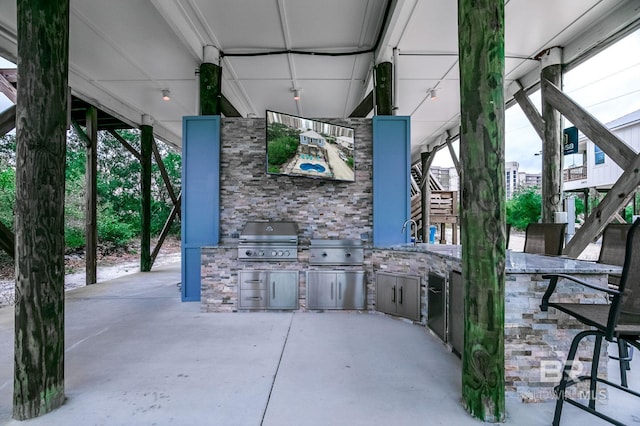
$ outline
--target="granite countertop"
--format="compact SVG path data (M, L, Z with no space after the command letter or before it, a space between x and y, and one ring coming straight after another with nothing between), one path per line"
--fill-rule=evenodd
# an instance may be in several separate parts
M620 274L622 270L622 266L600 264L595 262L570 258L562 256L547 256L513 251L507 250L506 256L505 269L506 273L565 273L588 274L604 274L615 273ZM437 255L450 260L460 261L462 257L462 247L458 245L427 244L421 243L416 245L406 244L385 247L380 249L394 250L406 252L413 252Z

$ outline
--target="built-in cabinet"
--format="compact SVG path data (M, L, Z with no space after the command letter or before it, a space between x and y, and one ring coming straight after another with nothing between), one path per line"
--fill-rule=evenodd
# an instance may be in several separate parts
M445 277L434 273L428 273L427 294L427 326L439 336L444 341L446 341L446 286Z
M461 272L453 270L450 274L449 288L448 319L448 340L452 347L454 353L461 356L463 350L464 340L464 309L463 282Z
M299 275L298 271L271 271L250 270L239 272L238 299L238 309L298 309L298 289Z
M405 317L416 321L420 321L420 277L416 276L393 274L381 272L376 272L376 310L393 315Z
M306 276L307 289L306 296L307 309L365 309L366 305L366 295L364 277L364 271L307 271Z

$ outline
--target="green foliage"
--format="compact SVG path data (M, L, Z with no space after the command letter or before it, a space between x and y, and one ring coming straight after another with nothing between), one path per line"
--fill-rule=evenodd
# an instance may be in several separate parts
M116 246L122 246L127 244L136 234L136 233L132 224L122 221L118 216L111 208L108 204L104 204L98 213L99 220L97 224L98 237L99 241Z
M510 223L515 229L524 230L529 223L534 223L539 221L541 214L541 196L537 187L529 187L517 190L514 194L513 198L507 201L506 208L507 223Z
M74 250L82 248L85 246L85 242L84 229L82 229L65 226L65 245L68 250Z
M15 194L15 169L10 167L0 171L0 221L11 230L13 228L14 218Z
M279 166L287 162L297 151L299 143L298 139L294 137L281 137L274 140L270 140L268 143L268 157L269 167L275 166Z

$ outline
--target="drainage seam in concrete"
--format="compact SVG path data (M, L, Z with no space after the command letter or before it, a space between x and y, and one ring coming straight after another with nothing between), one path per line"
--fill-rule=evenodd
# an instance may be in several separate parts
M287 343L293 320L295 313L292 313L290 322L287 331L284 341L279 359L276 368L271 385L268 396L265 406L260 424L262 426L265 419L274 387L283 356Z

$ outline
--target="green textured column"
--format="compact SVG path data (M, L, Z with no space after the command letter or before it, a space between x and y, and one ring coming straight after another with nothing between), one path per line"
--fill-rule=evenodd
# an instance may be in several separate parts
M220 115L221 111L221 86L222 68L219 66L212 63L202 63L200 67L200 103L201 115Z
M392 76L393 68L391 62L382 62L376 66L375 79L376 109L376 115L393 115L393 88L392 90L393 82Z
M484 421L501 422L505 419L504 346L505 225L504 111L504 0L459 0L458 11L461 114L460 150L462 166L462 205L461 218L462 268L464 284L464 346L462 358L462 404L471 415Z
M147 272L151 270L152 263L151 258L151 245L150 241L151 227L151 162L153 138L153 126L143 124L141 127L141 221L140 266L141 272Z
M16 199L15 234L16 248L14 371L13 392L13 418L23 420L39 416L64 404L64 272L64 215L65 169L68 86L69 0L21 0L17 3L18 77L16 121Z

